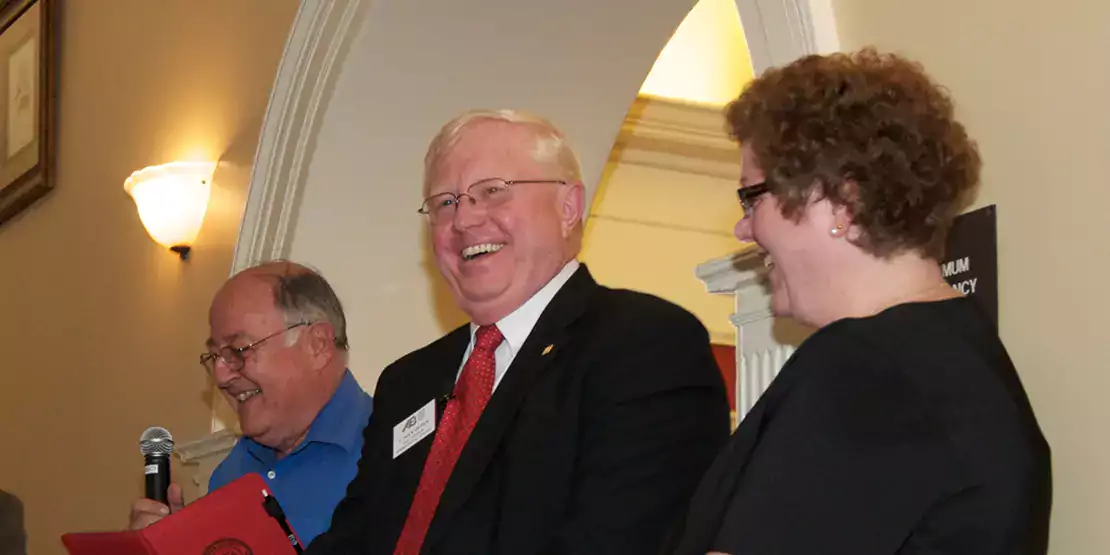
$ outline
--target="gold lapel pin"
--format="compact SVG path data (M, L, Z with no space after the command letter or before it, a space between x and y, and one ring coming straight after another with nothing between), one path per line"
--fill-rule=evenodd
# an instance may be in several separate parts
M552 344L547 346L546 346L543 351L541 356L544 356L550 353L553 349L554 345Z

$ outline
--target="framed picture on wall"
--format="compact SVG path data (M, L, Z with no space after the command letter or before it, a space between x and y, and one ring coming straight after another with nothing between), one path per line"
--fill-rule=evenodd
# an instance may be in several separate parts
M0 0L0 226L7 222L53 189L53 164L56 56L53 17L56 0Z

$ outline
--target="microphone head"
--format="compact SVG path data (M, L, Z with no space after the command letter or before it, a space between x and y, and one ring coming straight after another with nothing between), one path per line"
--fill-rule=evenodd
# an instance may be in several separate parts
M141 453L145 456L168 456L173 452L174 444L171 434L165 428L159 427L150 427L143 432L140 438L140 447Z

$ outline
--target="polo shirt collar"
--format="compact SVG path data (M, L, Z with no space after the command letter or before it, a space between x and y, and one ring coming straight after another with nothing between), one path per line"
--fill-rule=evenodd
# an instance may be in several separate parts
M332 397L315 418L305 439L290 455L297 453L311 443L324 443L336 445L351 453L360 451L359 441L366 423L357 416L361 399L364 392L348 368ZM249 438L243 437L249 452L257 459L264 462L276 460L276 453L274 449L260 444Z

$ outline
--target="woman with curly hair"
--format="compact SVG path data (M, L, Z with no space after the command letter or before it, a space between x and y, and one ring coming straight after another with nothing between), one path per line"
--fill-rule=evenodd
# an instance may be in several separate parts
M726 554L847 555L929 553L990 555L1045 552L1051 492L1050 454L1019 379L991 321L974 304L946 283L939 265L950 223L979 182L980 160L977 147L954 117L951 99L914 62L868 49L856 53L807 57L758 77L726 110L731 133L741 145L742 175L739 194L745 213L734 232L741 241L754 241L765 254L774 312L818 328L793 355L737 430L693 496L687 518L666 552L684 555Z

